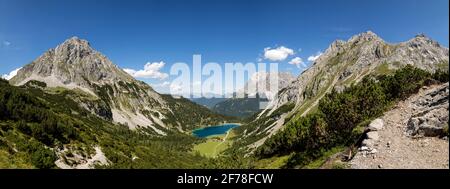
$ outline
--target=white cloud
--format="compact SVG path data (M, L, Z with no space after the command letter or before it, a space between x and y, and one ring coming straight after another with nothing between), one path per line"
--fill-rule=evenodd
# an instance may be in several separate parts
M307 60L311 62L313 62L320 57L323 53L319 51L319 52L316 53L316 55L313 55L309 56Z
M295 65L299 68L301 67L299 66L303 66L305 67L304 63L302 59L303 58L297 57L293 58L292 60L287 63L294 65Z
M7 47L11 45L11 42L7 41L3 41L3 43L2 44Z
M149 62L144 65L144 69L142 70L135 70L126 68L124 69L123 70L134 77L139 78L146 78L161 79L166 79L168 76L168 74L160 71L164 66L166 64L162 61L160 62L155 62L151 63Z
M294 53L295 52L291 49L287 48L283 46L281 46L277 48L273 48L273 49L269 47L264 49L264 58L273 61L282 61L286 59L289 55L293 55Z
M17 76L18 71L23 67L19 67L21 68L18 68L12 71L8 74L3 74L2 77L4 79L9 80L15 76L16 74Z
M167 81L162 83L156 84L154 84L151 86L158 87L164 88L169 86L170 84L171 83Z
M200 81L196 81L192 83L192 86L201 86L202 83Z
M171 93L172 92L176 93L176 94L181 92L183 88L183 87L182 85L178 83L179 84L175 83L172 83L170 86Z

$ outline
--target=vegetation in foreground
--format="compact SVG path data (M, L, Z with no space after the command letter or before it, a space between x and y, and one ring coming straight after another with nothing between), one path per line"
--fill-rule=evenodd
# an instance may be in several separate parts
M50 94L45 92L38 87L25 86L21 87L10 86L7 81L0 79L0 168L56 168L54 162L59 158L55 151L66 148L71 153L80 153L85 156L93 155L93 146L100 146L110 162L108 166L101 166L97 168L279 168L316 168L325 162L326 157L354 143L361 133L360 129L372 119L380 115L390 107L395 102L417 92L422 86L441 82L448 82L448 72L438 72L431 74L419 69L408 66L388 76L368 76L361 82L348 88L342 94L334 91L327 95L321 100L317 111L304 117L290 120L282 131L271 137L259 148L253 156L245 157L243 153L234 146L226 150L219 148L225 152L215 158L208 158L200 153L191 153L195 147L202 152L201 143L205 141L186 134L166 131L170 134L166 137L160 137L149 135L144 130L132 131L125 126L112 124L94 115L82 108L68 96L77 94L70 90L63 90ZM274 113L273 120L282 113L281 110ZM292 109L292 105L286 105L282 111ZM236 130L245 129L244 125Z
M217 157L225 150L230 147L233 143L233 138L235 135L233 130L229 130L228 134L216 135L210 136L205 139L205 142L200 143L195 145L193 149L194 152L206 157L213 158Z
M190 152L194 144L200 142L197 138L186 134L168 131L168 137L160 137L151 135L144 130L132 131L127 126L113 124L90 113L68 97L74 95L74 91L68 90L53 94L49 94L40 89L28 85L21 87L12 86L5 80L0 80L0 167L5 168L56 168L55 163L58 157L55 152L62 149L68 149L67 154L79 154L86 157L93 155L95 146L100 146L111 164L98 168L196 168L206 166L207 158ZM66 162L69 166L72 162Z
M355 143L363 132L361 128L368 124L369 121L379 116L396 102L406 98L412 94L417 93L422 86L443 82L448 82L448 72L438 71L432 74L417 68L408 65L402 69L397 70L394 74L390 75L376 76L367 76L361 82L346 89L341 93L333 91L320 100L319 106L317 111L300 118L290 120L282 131L269 138L264 144L257 149L255 157L261 159L282 156L294 153L283 167L288 168L299 168L318 167L324 156L329 156L331 151L336 153L336 147L343 146L349 146Z

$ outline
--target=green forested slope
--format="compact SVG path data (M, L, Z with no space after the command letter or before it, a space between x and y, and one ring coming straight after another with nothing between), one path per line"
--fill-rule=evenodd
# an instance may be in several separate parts
M37 88L30 88L29 85L22 87L10 86L6 80L0 80L0 168L55 168L54 162L57 158L55 153L56 149L67 148L82 154L90 155L94 153L93 146L100 146L110 162L109 168L195 168L203 166L207 159L190 152L193 144L201 141L191 136L171 131L167 137L155 137L145 132L133 131L122 125L116 125L102 119L81 108L67 96L74 92L69 90L56 94L48 94Z

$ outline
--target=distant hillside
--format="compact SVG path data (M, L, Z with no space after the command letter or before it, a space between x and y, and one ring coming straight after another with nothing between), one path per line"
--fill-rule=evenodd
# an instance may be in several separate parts
M141 127L131 130L127 126L114 124L95 115L79 105L77 101L71 100L75 97L84 98L85 94L70 90L52 90L42 89L47 85L41 82L31 81L20 87L10 86L7 81L0 79L0 168L98 168L102 167L115 168L199 168L207 159L191 153L191 149L198 140L194 137L169 130L162 130L167 133L167 137L159 137L151 128Z
M214 111L220 114L230 116L236 117L245 118L249 117L258 112L261 111L260 104L264 109L264 105L268 103L268 99L266 98L260 98L259 95L255 98L256 97L235 98L231 98L221 102L217 103L212 109Z
M227 100L227 98L208 98L202 97L200 98L192 98L188 99L195 103L203 106L207 107L207 108L212 110L213 109L215 105L219 103Z
M260 111L264 109L269 102L280 89L285 87L294 80L294 76L288 72L258 72L253 75L245 85L234 94L234 98L229 98L215 104L212 109L216 112L223 115L238 117L243 118L247 118ZM277 82L277 88L271 83L271 79L275 79L273 81Z

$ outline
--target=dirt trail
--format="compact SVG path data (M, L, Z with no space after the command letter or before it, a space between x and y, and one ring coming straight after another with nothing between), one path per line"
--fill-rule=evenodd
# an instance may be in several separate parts
M439 87L443 87L440 85L435 85L421 90L416 94L404 101L399 102L395 108L385 113L381 118L384 122L384 127L378 132L379 136L379 140L376 145L376 153L372 154L366 154L359 151L350 162L351 167L356 169L391 168L421 169L440 168L449 169L449 147L448 138L443 139L436 137L423 137L415 138L407 135L406 133L408 120L415 112L417 107L412 103Z

